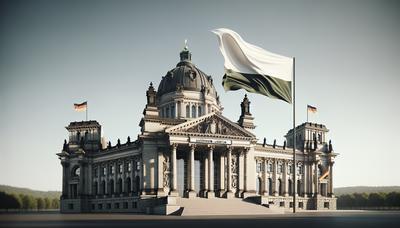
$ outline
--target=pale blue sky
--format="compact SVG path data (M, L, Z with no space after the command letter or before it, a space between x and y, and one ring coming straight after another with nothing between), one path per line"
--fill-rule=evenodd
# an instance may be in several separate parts
M396 143L400 136L399 78L400 68L400 4L396 1L376 1L47 1L13 1L0 3L0 142L0 184L5 184L43 190L61 190L61 166L55 154L61 151L63 141L67 136L66 126L71 121L84 119L84 113L73 112L72 103L88 100L90 119L96 119L103 125L105 136L114 143L120 138L124 141L129 134L134 140L139 132L139 123L145 103L145 92L151 80L157 87L164 74L176 65L185 39L188 39L193 61L202 71L212 75L224 108L224 115L234 121L238 119L244 91L224 92L221 83L223 72L223 60L218 48L217 37L209 31L221 27L231 28L240 34L248 42L283 55L296 57L297 99L297 124L306 121L306 104L312 104L318 108L318 114L310 117L311 121L326 124L336 152L340 153L335 165L335 186L372 185L400 185L399 168L400 152ZM276 137L278 144L283 144L283 136L291 126L291 106L281 101L269 99L261 95L249 94L257 127L255 132L260 140L265 136L270 144Z

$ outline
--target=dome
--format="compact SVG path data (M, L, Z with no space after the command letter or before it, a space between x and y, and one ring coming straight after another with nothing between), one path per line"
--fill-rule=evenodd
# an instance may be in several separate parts
M166 75L162 79L158 87L157 96L161 97L163 95L172 92L184 90L203 92L208 95L212 96L216 99L218 99L215 87L214 88L212 77L206 74L196 67L191 61L191 54L186 46L180 54L180 58L181 60L174 69L168 71Z

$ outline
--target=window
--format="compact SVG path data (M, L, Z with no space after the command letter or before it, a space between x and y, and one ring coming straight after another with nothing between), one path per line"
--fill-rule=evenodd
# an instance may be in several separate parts
M171 107L171 118L175 118L175 107L173 104Z
M132 208L137 208L137 202L132 202Z
M131 172L132 168L132 164L133 163L129 162L127 164L127 171L130 172Z
M322 140L322 135L320 134L318 134L318 140L321 144Z
M297 171L298 174L303 174L303 166L298 166Z
M119 209L119 203L115 203L114 206L115 209Z
M111 203L107 203L107 209L111 209Z
M286 206L285 205L285 202L280 202L279 206L282 207Z
M110 165L109 168L109 172L111 175L115 173L115 169L114 165Z
M304 203L303 202L299 202L298 205L299 208L303 208L304 207Z
M293 166L292 165L288 165L288 173L291 174L293 173Z
M260 166L262 166L261 162L257 162L256 172L258 173L262 171L262 167Z
M186 117L189 118L190 118L190 106L188 105L186 105Z
M103 204L98 204L98 209L101 210L103 209Z
M123 204L123 208L126 209L128 209L128 202L124 202Z
M74 205L72 204L68 204L68 206L69 210L73 210L74 209Z
M103 167L103 176L106 176L106 167Z
M324 202L324 208L329 208L329 202Z
M166 116L164 117L168 118L169 116L169 107L167 107L166 110Z
M202 114L202 107L200 106L198 106L198 116L200 117Z
M278 173L282 173L283 169L283 165L281 164L278 165L278 171L277 169Z
M193 104L192 109L192 118L196 118L196 108Z
M92 204L92 210L95 210L95 204Z
M273 164L272 163L268 163L268 172L271 173L273 172Z
M94 176L97 177L98 177L98 169L96 168L94 168Z
M140 164L141 166L140 161L137 161L136 164L136 169L139 170L140 170Z
M75 175L73 176L80 176L80 168L78 167L76 168L75 169L73 174Z
M290 202L289 205L290 208L293 208L293 202Z
M121 164L119 164L119 173L123 173L123 165Z

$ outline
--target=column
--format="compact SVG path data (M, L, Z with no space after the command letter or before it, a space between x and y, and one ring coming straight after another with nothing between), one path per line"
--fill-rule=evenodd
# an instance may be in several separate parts
M308 194L308 181L307 177L308 171L308 166L307 162L304 162L303 167L303 187L302 185L303 189L303 196L307 196Z
M189 159L188 165L189 167L189 187L188 198L191 198L196 197L196 193L194 190L195 187L194 182L194 158L195 146L193 143L190 148Z
M219 197L222 197L223 193L224 195L225 183L225 157L223 151L222 153L221 151L219 159L220 163L219 169L220 167L219 184Z
M207 197L208 185L208 160L207 156L209 155L203 155L204 157L203 161L204 167L204 188L203 197Z
M273 187L274 191L273 195L275 196L278 196L279 194L278 184L277 171L278 166L278 162L275 158L274 162L273 175Z
M283 194L284 196L288 196L289 195L288 192L288 164L286 160L283 164L283 185L284 189Z
M156 176L153 177L157 180L157 195L160 196L165 196L164 187L164 162L170 162L168 161L163 161L165 160L164 156L164 152L160 150L158 150L157 169ZM166 172L169 172L167 169ZM125 179L124 180L127 178L124 176ZM123 181L124 183L126 182L124 181ZM125 162L124 164L126 164ZM125 190L125 187L124 188Z
M239 191L239 197L243 197L242 196L244 189L244 159L243 152L239 152L238 154L239 160L238 179Z
M178 196L177 185L177 155L176 157L177 149L177 144L174 143L172 146L171 150L171 154L172 172L172 184L171 191L170 195L174 196Z
M330 162L329 165L329 196L334 197L333 182L333 166L334 162Z
M263 191L263 195L266 196L268 195L268 185L267 174L268 164L267 159L264 159L264 163L263 176L264 186L263 184L264 188Z
M212 198L215 196L214 189L214 171L213 154L213 146L209 146L208 157L208 169L209 167L208 174L208 182L209 180L208 187L208 192L207 196L208 198Z
M318 162L316 162L318 161L314 162L314 193L315 197L317 195L319 195L318 180Z
M227 177L226 198L233 198L233 195L234 197L231 187L232 189L232 147L228 147L227 154Z

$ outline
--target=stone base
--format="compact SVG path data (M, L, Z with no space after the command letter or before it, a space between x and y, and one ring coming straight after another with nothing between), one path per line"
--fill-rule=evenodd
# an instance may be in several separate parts
M190 191L187 193L187 197L190 198L196 198L197 197L197 193L194 191Z
M229 191L228 190L225 194L225 198L230 199L235 197L233 192Z
M172 191L171 191L169 195L175 197L179 196L179 192L175 190L174 190Z
M208 191L206 197L207 198L215 198L215 192L213 191Z
M256 196L256 192L254 191L255 192L249 191L245 191L247 192L243 192L242 195L242 196L244 199L248 197L255 196Z

